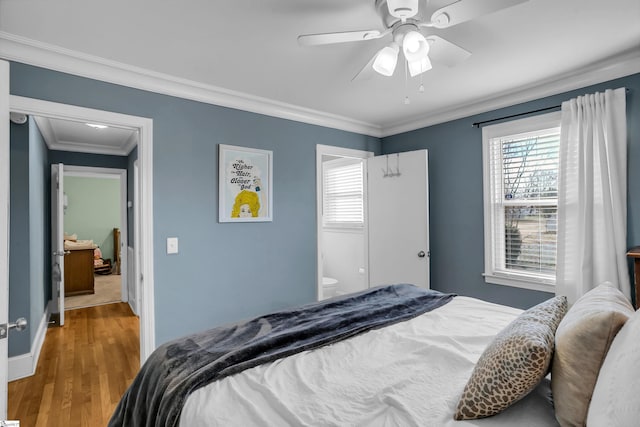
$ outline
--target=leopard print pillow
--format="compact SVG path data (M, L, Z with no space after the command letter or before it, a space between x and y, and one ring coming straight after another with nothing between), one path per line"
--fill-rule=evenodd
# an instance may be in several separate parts
M557 296L535 306L524 312L497 335L485 350L478 361L467 383L458 403L454 419L463 420L482 418L494 415L501 412L533 390L548 372L553 353L555 332L567 309L567 297Z

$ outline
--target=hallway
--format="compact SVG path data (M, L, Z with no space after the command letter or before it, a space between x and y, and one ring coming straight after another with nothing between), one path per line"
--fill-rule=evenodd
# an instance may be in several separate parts
M95 282L94 286L95 294L79 295L65 297L65 310L75 309L103 304L119 302L121 301L121 288L122 276L114 274L104 275L96 274L94 277Z

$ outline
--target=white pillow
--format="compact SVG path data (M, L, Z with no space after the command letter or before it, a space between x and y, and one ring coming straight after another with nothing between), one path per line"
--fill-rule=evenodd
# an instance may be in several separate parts
M588 408L599 372L612 342L619 331L634 313L633 308L623 293L606 281L582 296L568 311L558 326L555 336L555 349L551 369L552 390L556 417L562 427L584 426L588 413Z
M590 427L637 427L640 423L640 405L637 400L640 395L640 311L636 311L620 330L613 341L600 370L589 408L586 424Z

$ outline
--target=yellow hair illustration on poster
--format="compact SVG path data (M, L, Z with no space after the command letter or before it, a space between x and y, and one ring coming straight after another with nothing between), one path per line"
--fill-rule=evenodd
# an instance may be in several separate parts
M236 196L231 215L232 218L239 218L258 217L260 206L259 196L257 192L246 190L241 190Z

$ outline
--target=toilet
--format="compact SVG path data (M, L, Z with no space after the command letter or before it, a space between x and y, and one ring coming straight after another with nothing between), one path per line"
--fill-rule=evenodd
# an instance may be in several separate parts
M322 280L322 295L323 299L329 298L335 296L338 282L339 281L335 279L330 277L323 277Z

